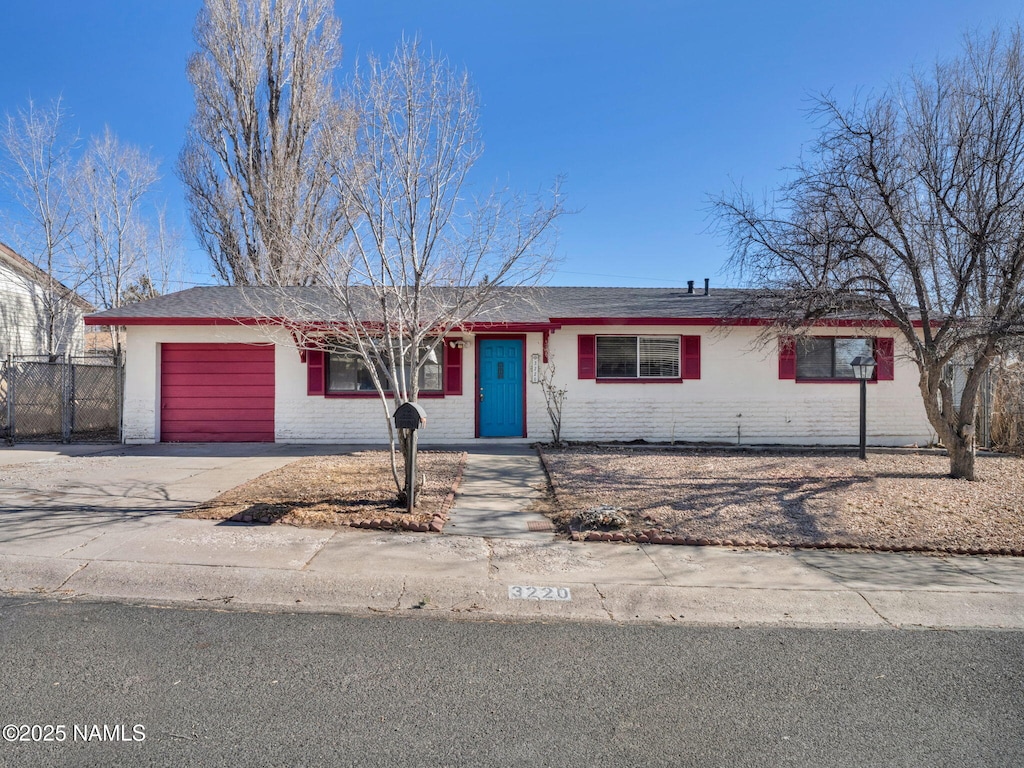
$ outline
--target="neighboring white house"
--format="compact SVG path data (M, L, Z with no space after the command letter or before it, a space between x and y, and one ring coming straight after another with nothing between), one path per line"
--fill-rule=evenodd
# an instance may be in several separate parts
M823 321L799 339L780 334L766 344L759 338L771 319L737 315L734 308L751 293L733 288L705 293L665 288L519 288L512 299L505 295L500 312L484 312L444 339L438 362L424 371L420 400L429 420L419 436L425 445L487 438L551 439L539 376L552 365L555 384L565 390L562 439L726 442L733 444L856 444L858 436L859 391L847 362L858 354L871 353L879 363L868 393L868 442L873 445L926 444L934 438L921 401L916 366L902 355L899 334L885 323L848 318ZM330 300L312 288L283 289L303 293L300 301L280 302L280 290L204 286L86 317L86 324L128 326L123 438L128 442L182 441L385 442L384 412L359 361L299 346L294 335L274 320L285 315L284 306L322 307L319 317L296 318L323 332L333 318Z
M84 350L84 332L83 315L95 309L86 300L59 282L51 280L45 272L0 242L0 358L23 355L65 354L82 355Z

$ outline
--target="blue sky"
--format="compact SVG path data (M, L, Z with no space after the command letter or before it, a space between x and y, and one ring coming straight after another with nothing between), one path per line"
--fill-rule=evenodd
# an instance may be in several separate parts
M713 285L736 284L722 269L728 254L722 241L708 230L707 197L741 183L756 194L776 187L816 132L806 113L811 95L829 90L842 100L885 87L896 76L958 53L964 32L1020 21L1020 0L861 0L857 2L700 2L568 0L366 0L357 3L337 0L346 68L370 51L386 56L401 36L415 34L469 72L481 96L485 152L474 179L485 188L498 182L526 192L543 189L562 173L569 204L579 212L561 221L558 251L562 263L550 282L557 285L680 285L709 276ZM37 0L5 3L3 11L3 75L0 79L0 114L60 95L85 137L109 126L121 139L142 146L162 161L162 191L173 219L189 233L181 190L172 170L193 103L184 70L199 0ZM213 282L205 260L187 236L197 282Z

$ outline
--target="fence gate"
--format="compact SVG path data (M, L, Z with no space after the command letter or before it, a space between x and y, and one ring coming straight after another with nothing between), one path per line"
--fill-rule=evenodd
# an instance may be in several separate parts
M110 355L81 357L63 356L9 356L3 363L0 379L0 432L9 444L26 441L120 441L121 410L123 385L123 361L121 355L115 353Z

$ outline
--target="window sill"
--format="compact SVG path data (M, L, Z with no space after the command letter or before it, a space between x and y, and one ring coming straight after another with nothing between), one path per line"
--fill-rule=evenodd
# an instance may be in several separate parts
M599 384L680 384L685 380L680 377L672 378L638 378L596 378L595 381Z
M372 399L379 398L379 394L375 391L354 391L350 392L327 392L323 396L328 399ZM442 392L420 392L417 399L442 399L446 397L446 393ZM390 399L394 396L389 392L384 395Z
M831 378L813 379L798 379L794 379L797 384L855 384L859 383L860 379ZM872 384L877 383L877 379L874 378L866 380L868 384Z

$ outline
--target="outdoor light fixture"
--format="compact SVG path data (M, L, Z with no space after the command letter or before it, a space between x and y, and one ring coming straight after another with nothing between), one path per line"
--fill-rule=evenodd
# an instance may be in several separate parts
M448 342L450 348L455 349L461 349L465 347L465 342L462 340L452 340Z
M855 378L864 381L871 379L876 365L875 360L869 356L857 356L850 363Z
M857 356L850 363L854 376L860 383L860 422L859 445L859 456L860 460L866 460L866 381L872 378L876 363L872 356Z

